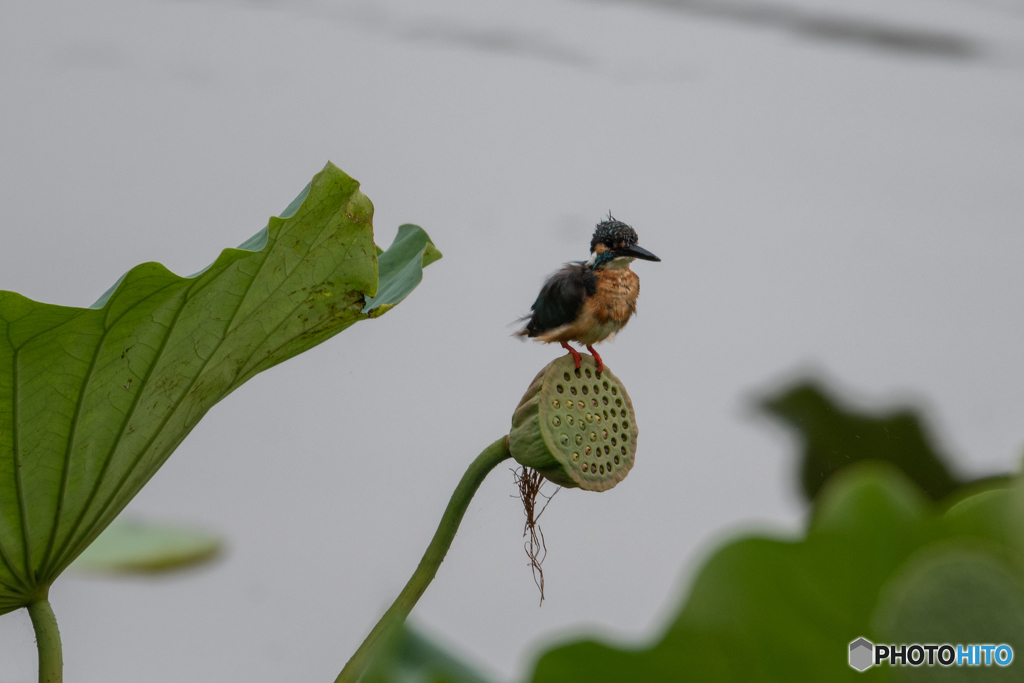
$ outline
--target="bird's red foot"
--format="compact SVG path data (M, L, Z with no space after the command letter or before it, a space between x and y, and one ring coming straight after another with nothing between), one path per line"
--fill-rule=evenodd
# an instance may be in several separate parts
M602 358L595 350L592 345L585 346L594 358L596 362L597 366L597 373L600 375L603 371L604 367Z
M574 349L565 342L561 342L561 346L570 352L574 359L577 371L581 366L581 355Z

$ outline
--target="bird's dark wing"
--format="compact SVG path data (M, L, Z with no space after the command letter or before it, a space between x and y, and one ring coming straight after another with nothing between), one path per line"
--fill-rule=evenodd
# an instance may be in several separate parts
M531 308L533 313L524 331L529 337L534 337L547 331L572 322L577 317L586 298L596 293L597 279L592 269L581 263L572 263L566 265L547 280Z

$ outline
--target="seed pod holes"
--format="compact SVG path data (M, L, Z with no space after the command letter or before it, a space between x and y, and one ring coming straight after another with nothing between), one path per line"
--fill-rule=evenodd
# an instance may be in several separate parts
M544 368L533 381L514 414L509 443L512 455L520 464L535 469L552 482L563 486L595 491L609 490L628 475L635 459L637 430L633 406L623 385L606 367L599 377L592 356L582 355L582 367L578 372L570 355L561 357ZM614 413L594 410L600 400L601 407L615 408ZM586 401L568 400L567 396L582 398L589 394ZM616 447L613 461L609 441ZM573 431L567 435L566 427L571 427ZM603 420L610 420L607 428Z

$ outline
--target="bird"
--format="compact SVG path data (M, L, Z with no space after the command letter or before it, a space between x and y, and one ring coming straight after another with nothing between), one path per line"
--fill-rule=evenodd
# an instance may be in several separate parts
M546 343L559 342L573 357L577 369L581 368L581 354L567 343L573 341L585 346L595 360L599 374L604 370L603 360L592 346L613 336L624 327L636 311L636 303L639 292L639 279L629 266L636 259L659 262L660 258L638 245L638 235L631 226L614 218L609 211L608 219L597 224L591 240L589 260L568 263L548 278L531 308L532 313L519 319L528 321L525 326L514 334Z

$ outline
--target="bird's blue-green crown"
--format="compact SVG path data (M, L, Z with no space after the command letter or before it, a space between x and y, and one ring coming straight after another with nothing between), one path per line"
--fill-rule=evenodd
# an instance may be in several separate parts
M615 219L609 214L608 220L603 221L597 225L591 241L591 252L599 242L610 248L622 248L636 245L638 241L638 236L635 230L628 225Z

